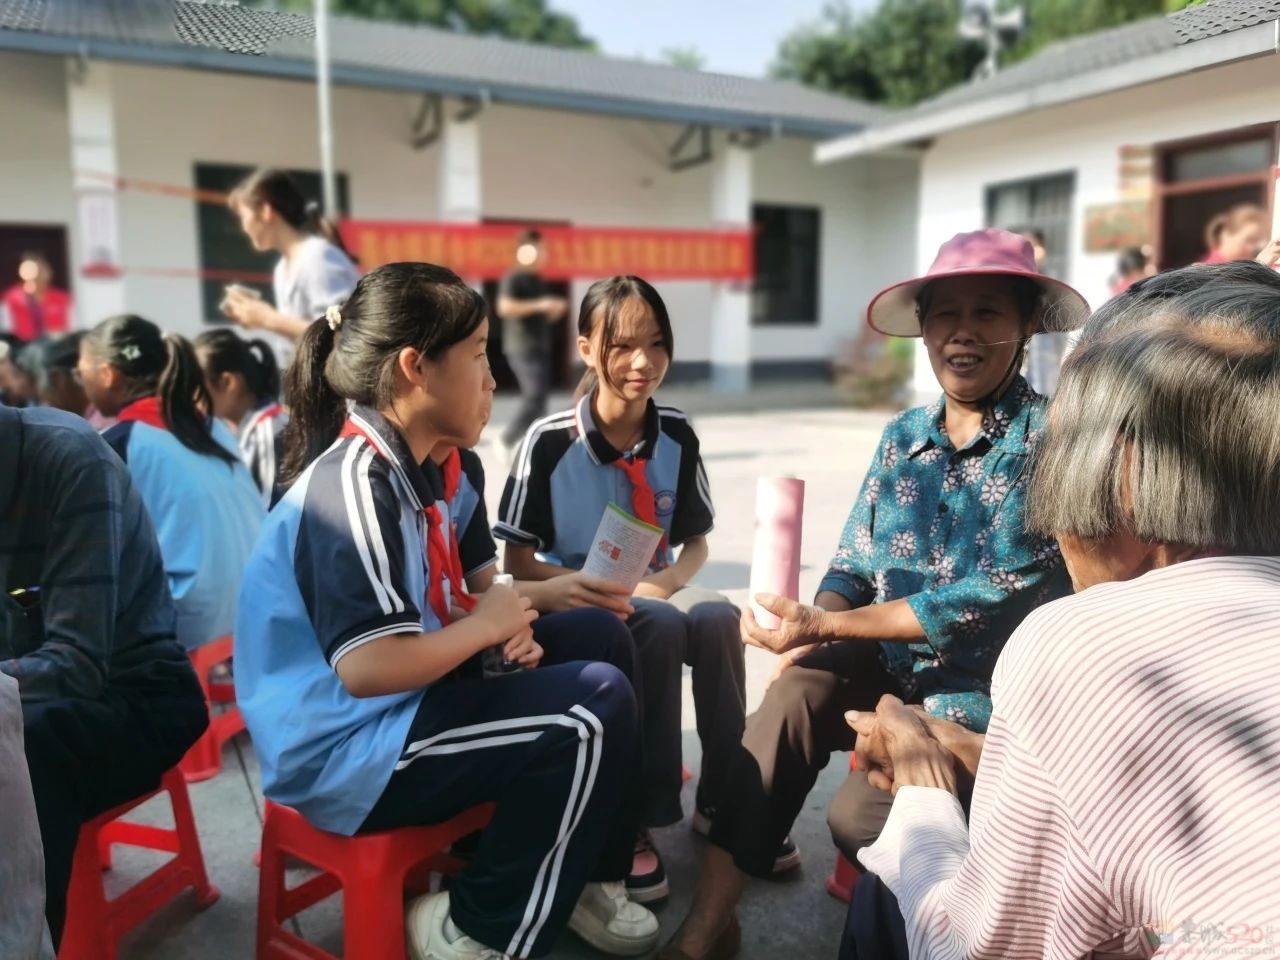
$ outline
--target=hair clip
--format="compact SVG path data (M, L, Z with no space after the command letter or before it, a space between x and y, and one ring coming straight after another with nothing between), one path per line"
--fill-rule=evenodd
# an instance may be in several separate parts
M126 344L121 349L121 356L128 361L137 361L141 356L141 350L136 344Z
M337 331L341 325L343 319L340 306L335 304L328 307L325 314L326 320L331 330Z

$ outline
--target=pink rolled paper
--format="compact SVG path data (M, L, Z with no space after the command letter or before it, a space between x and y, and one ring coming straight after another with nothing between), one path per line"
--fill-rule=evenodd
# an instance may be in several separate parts
M758 623L766 629L776 629L780 624L779 618L753 602L757 593L770 593L796 600L798 596L802 526L805 484L803 480L791 477L758 478L757 486L754 542L750 584L751 605Z

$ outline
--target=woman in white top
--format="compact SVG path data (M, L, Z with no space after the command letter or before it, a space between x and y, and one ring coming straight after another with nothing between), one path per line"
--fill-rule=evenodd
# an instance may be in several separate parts
M883 700L876 715L849 716L859 735L858 764L896 794L886 830L858 856L871 873L858 884L845 956L939 960L1273 954L1280 943L1280 898L1275 887L1280 850L1280 516L1275 507L1280 488L1280 281L1271 270L1245 261L1182 270L1141 281L1096 313L1067 362L1039 449L1027 515L1030 529L1055 532L1078 593L1035 610L1003 649L992 684L993 718L985 738ZM896 894L906 926L894 949L884 944L882 886ZM975 776L968 826L956 794Z
M276 251L282 256L275 267L273 279L274 308L249 288L229 287L223 311L243 328L261 331L272 347L280 370L286 369L292 359L296 343L308 326L332 305L345 302L360 276L334 225L322 216L318 203L307 201L289 173L274 169L258 169L231 192L228 203L239 218L242 229L257 251Z

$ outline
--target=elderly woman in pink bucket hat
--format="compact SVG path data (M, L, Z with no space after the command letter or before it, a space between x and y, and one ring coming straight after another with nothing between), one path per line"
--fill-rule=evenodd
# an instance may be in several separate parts
M922 337L943 395L936 403L904 412L888 424L813 606L765 594L755 599L783 620L777 630L762 629L748 609L743 616L743 641L780 654L778 670L759 710L749 718L740 751L732 763L725 793L737 802L718 813L692 910L661 955L666 960L728 960L741 943L735 909L748 876L770 877L776 852L833 752L852 750L855 736L843 717L848 710L871 710L886 692L981 733L990 717L990 680L998 654L1011 633L1032 609L1071 590L1054 540L1027 533L1023 520L1030 456L1045 422L1045 402L1018 374L1028 343L1037 333L1070 331L1083 325L1090 310L1077 291L1038 272L1029 241L1001 229L959 234L944 245L926 275L885 288L867 306L867 322L887 336ZM832 804L829 821L835 841L852 861L858 849L875 841L893 800L869 785L865 772L853 771Z

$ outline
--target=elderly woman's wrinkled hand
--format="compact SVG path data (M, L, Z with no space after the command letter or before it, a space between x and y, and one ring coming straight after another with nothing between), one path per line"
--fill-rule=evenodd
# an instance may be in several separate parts
M910 785L939 788L958 795L954 755L932 732L928 718L921 712L905 705L896 697L887 695L882 697L874 714L863 712L848 712L845 717L858 736L856 749L859 767L865 770L872 785L894 793L902 786Z
M762 607L780 618L782 624L776 629L770 630L760 626L749 606L743 610L740 625L743 642L779 654L796 648L815 644L828 638L828 613L821 609L771 594L757 594L754 600Z

